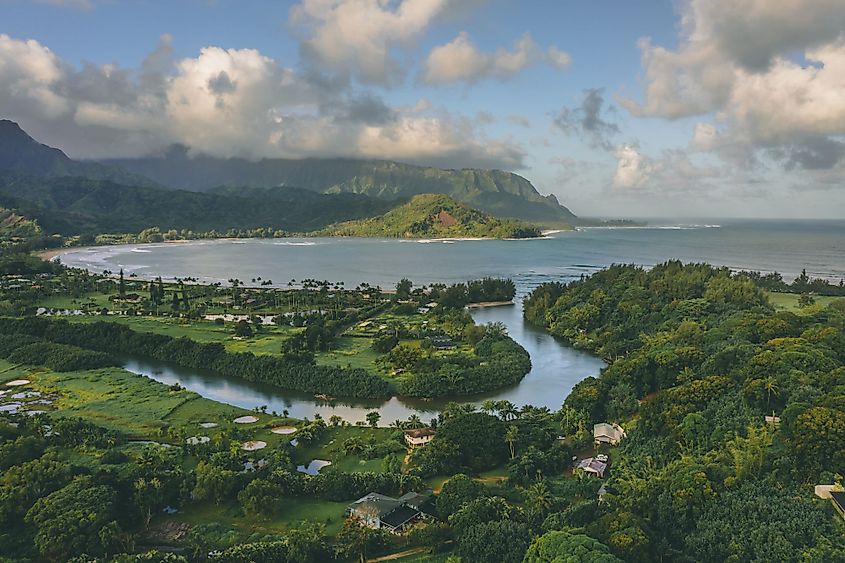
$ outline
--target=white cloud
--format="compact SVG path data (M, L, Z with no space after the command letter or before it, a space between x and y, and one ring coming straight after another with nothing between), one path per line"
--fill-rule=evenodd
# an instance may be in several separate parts
M64 70L61 62L52 51L33 40L20 41L0 33L0 105L7 111L15 111L23 113L40 112L50 117L55 117L67 111L69 107L62 96L55 92L55 88L63 76Z
M393 47L408 46L422 35L437 17L441 15L454 0L399 0L394 2L382 0L303 0L290 9L290 22L296 28L304 29L307 36L301 43L302 53L306 60L323 69L344 73L351 73L364 82L383 85L393 83L404 75L403 65L392 54Z
M567 53L554 46L550 46L547 52L547 56L550 63L554 66L562 70L567 69L571 63L571 56Z
M644 99L641 103L628 98L619 101L634 115L677 118L695 115L711 115L715 122L697 127L691 146L701 150L724 150L729 147L753 151L793 143L798 139L845 134L845 3L839 0L689 0L682 11L682 30L678 48L674 50L654 45L643 39L641 46L646 85Z
M472 83L491 78L506 79L515 75L541 58L540 50L529 34L524 35L514 43L512 50L500 49L493 53L482 53L472 41L467 32L461 32L453 41L433 48L427 58L422 76L424 82L430 84L442 84L463 81Z
M432 108L425 99L410 107L389 108L379 97L300 74L253 49L203 48L197 56L173 61L170 38L166 36L137 72L108 65L88 65L78 70L60 61L50 50L35 41L22 41L0 35L0 104L6 118L17 119L39 139L65 149L74 157L132 156L180 142L195 151L220 156L271 157L338 156L396 159L454 167L469 166L514 169L522 166L523 151L511 142L486 138L482 118L456 117Z
M656 171L656 167L651 160L640 153L635 146L628 144L618 146L614 154L617 160L616 170L613 180L613 187L628 189L644 187L648 182L652 174Z
M506 80L535 64L545 61L560 69L566 68L570 62L570 56L553 46L544 54L530 34L526 33L514 43L511 49L500 48L494 52L482 52L472 41L468 33L464 31L450 42L433 48L426 59L420 78L422 82L433 85L461 82L474 83L491 78Z

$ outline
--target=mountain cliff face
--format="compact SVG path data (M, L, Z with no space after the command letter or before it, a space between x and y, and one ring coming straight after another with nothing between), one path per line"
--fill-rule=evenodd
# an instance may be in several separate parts
M81 162L70 159L63 151L37 142L31 137L15 122L7 120L0 120L0 175L25 175L43 178L70 176L76 176L100 180L106 180L140 186L155 186L156 184L145 177L129 173L119 168L97 163Z
M173 147L159 157L111 160L103 163L74 161L60 150L37 142L12 121L0 120L0 204L22 210L51 232L70 233L127 230L155 226L204 230L266 226L287 230L317 230L336 222L378 216L425 193L445 196L486 214L555 226L575 223L578 219L552 196L541 196L528 180L515 174L497 170L447 170L386 161L341 159L267 159L256 161L236 158L224 159L201 155L192 157L184 147Z
M489 213L547 223L572 223L576 217L553 196L541 196L529 181L519 175L498 170L481 170L473 169L451 170L417 166L388 161L329 158L247 160L240 158L223 159L203 155L189 156L186 148L174 146L161 156L132 159L114 159L103 162L148 177L162 185L193 191L207 191L218 186L239 186L262 187L294 186L324 193L358 193L381 199L406 199L422 193L444 194Z

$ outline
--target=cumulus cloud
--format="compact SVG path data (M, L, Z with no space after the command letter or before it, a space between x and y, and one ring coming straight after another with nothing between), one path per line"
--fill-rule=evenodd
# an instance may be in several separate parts
M489 79L507 80L529 67L541 62L546 62L560 69L567 68L571 60L568 54L555 47L550 47L545 54L529 34L525 34L513 44L510 49L500 48L493 52L483 52L473 43L468 33L464 31L450 42L433 48L426 59L420 78L425 84L436 85L458 82L474 83Z
M290 21L294 28L304 31L305 36L299 46L304 59L319 68L342 73L350 73L365 83L385 85L392 84L404 76L403 64L393 54L394 47L408 47L422 35L434 21L446 11L456 0L399 0L395 2L380 0L304 0L290 9Z
M703 114L712 115L715 122L698 125L691 145L698 150L721 150L724 155L727 148L743 147L752 151L782 149L783 154L819 154L821 138L845 134L845 4L839 0L689 0L683 8L679 45L675 50L654 45L648 40L641 41L642 61L645 72L645 94L642 102L622 97L619 102L634 115L664 117L672 119ZM786 158L782 161L789 166L831 166L837 162L828 150L824 158ZM817 146L809 151L793 150L796 144L806 144L808 138Z
M614 154L617 160L616 170L613 179L614 187L627 189L634 188L639 188L645 186L656 169L654 163L647 157L641 154L634 145L628 144L618 146Z
M622 144L617 147L614 154L617 164L612 183L613 187L625 190L637 190L655 192L673 192L698 191L705 187L712 187L711 180L724 177L724 171L713 167L694 163L686 151L679 149L665 149L657 159L644 154L635 144Z
M407 108L392 108L372 93L353 91L350 86L318 74L297 72L252 49L203 48L197 56L174 60L171 41L167 35L138 69L124 69L109 65L86 65L78 69L64 63L47 48L35 41L23 41L0 35L0 104L6 117L20 120L25 128L44 141L63 148L76 157L130 156L157 150L174 142L188 146L194 151L220 156L270 157L339 156L396 159L455 167L472 166L512 169L522 167L524 153L511 142L486 138L483 119L452 116L423 102Z
M555 125L568 134L577 136L585 140L591 147L609 150L613 148L611 138L620 132L618 125L611 121L607 120L604 116L608 111L604 109L604 98L603 89L589 89L584 92L582 103L576 108L563 108L554 119Z
M0 84L5 95L1 98L5 111L17 111L22 112L41 111L48 116L58 116L67 110L67 104L63 97L55 91L65 72L62 62L47 48L34 40L20 41L0 33Z
M511 50L502 48L493 53L481 52L473 42L467 32L461 32L453 41L433 48L427 58L422 75L422 81L429 84L441 84L462 81L473 83L489 78L508 79L541 59L542 53L532 38L527 33L515 42Z

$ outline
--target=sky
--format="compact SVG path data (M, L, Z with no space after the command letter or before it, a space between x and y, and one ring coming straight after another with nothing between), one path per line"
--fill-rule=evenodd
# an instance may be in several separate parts
M385 159L450 168L497 168L518 173L580 215L603 217L708 217L841 218L845 216L845 7L843 0L377 0L230 1L226 0L0 0L0 118L15 120L35 138L76 158L153 155L178 142L195 153L252 158L330 156Z

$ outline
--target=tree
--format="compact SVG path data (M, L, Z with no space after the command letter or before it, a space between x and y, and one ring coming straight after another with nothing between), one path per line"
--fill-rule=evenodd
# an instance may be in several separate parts
M248 321L241 319L236 323L234 331L236 337L247 338L252 336L253 331Z
M163 500L163 488L161 480L155 477L150 479L140 478L133 483L133 487L134 491L133 496L136 504L141 510L143 516L145 528L149 526L153 511Z
M551 508L554 498L545 481L541 481L534 482L526 491L525 498L526 505L533 513L545 514Z
M458 537L458 547L456 551L466 562L481 562L494 561L502 563L517 563L522 561L530 540L530 532L525 524L512 521L501 521L497 522L486 522L471 527Z
M264 479L259 478L252 481L238 494L238 499L243 509L247 514L251 514L263 516L271 516L277 513L281 507L281 502L284 496L284 492L281 487Z
M35 527L35 544L42 556L58 560L67 560L73 555L85 552L97 554L104 552L99 535L101 529L111 521L117 492L111 487L104 485L95 485L91 477L79 477L68 485L38 500L26 514L25 521Z
M120 296L123 297L125 296L126 290L123 268L121 268L119 274L119 282L118 287Z
M523 563L621 563L620 559L611 554L609 548L605 545L587 535L566 530L548 532L538 537L532 542L525 555Z
M483 484L475 480L464 474L457 474L444 483L440 493L437 497L436 503L438 512L441 518L448 519L448 517L459 510L463 505L472 500L486 496L485 488Z
M221 468L213 464L204 461L200 461L196 469L196 484L193 492L195 497L199 500L211 500L218 505L222 502L232 497L239 486L238 478L238 474L231 470Z
M376 411L371 411L366 414L366 419L371 428L376 428L380 419L381 419L381 415Z
M335 546L338 556L345 558L354 558L363 563L367 560L368 553L384 545L386 541L385 535L382 531L367 527L355 519L350 518L345 521L342 529L335 538Z
M407 299L410 295L413 287L413 283L409 280L403 277L397 284L396 289L396 295L397 299Z
M515 455L515 443L517 439L518 435L518 427L514 425L509 425L507 429L505 437L505 441L507 442L510 450L510 459L514 459Z

